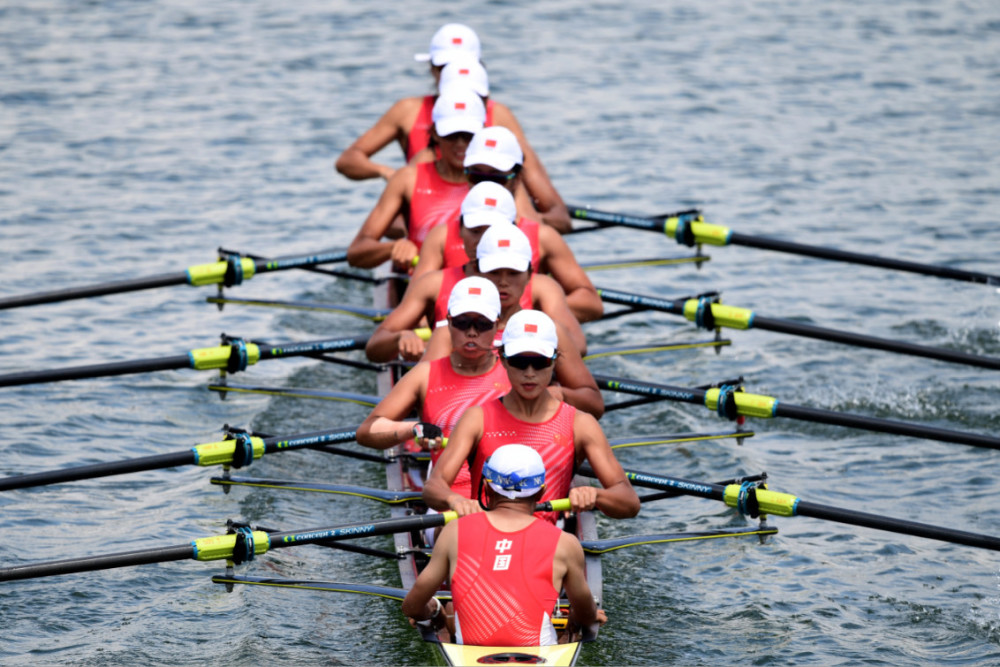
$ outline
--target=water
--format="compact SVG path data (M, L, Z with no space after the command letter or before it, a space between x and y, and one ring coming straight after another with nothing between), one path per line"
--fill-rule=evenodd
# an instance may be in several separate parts
M430 77L411 59L441 23L460 19L480 31L496 98L512 106L567 202L647 215L699 205L711 220L745 232L998 274L1000 8L983 2L806 2L452 3L435 8L306 0L289 6L260 2L7 2L0 10L0 244L0 296L176 271L213 259L216 246L293 255L347 244L382 189L379 182L350 183L332 172L332 159L399 97L428 91ZM989 552L802 518L774 520L782 533L763 546L749 540L638 548L606 558L605 602L611 621L582 656L587 664L996 664L1000 657L1000 562ZM251 588L228 594L208 581L217 564L177 563L7 584L0 588L3 664L240 664L263 657L277 664L419 664L433 659L390 602ZM996 535L996 452L785 420L752 423L757 435L740 448L729 441L623 451L625 466L705 481L767 470L773 487L817 502ZM223 403L203 390L211 375L174 371L0 391L0 473L6 475L171 451L214 440L224 422L289 433L358 423L365 411L355 405L236 395ZM726 302L766 315L987 355L1000 356L998 293L991 288L733 247L711 249L708 265L596 274L597 285L669 297L723 289ZM230 516L290 529L384 517L386 509L350 499L265 491L223 493L207 483L210 471L183 468L0 494L0 559L4 565L174 544L218 532ZM707 351L600 360L599 371L687 386L744 374L749 390L796 404L984 433L999 433L996 373L750 330L730 333L734 344L718 356ZM277 341L323 338L365 331L369 325L349 317L230 307L221 313L203 301L214 289L173 288L0 312L0 372L171 355L214 344L220 332ZM304 547L266 556L251 567L252 573L398 584L394 564ZM635 521L601 524L608 535L746 524L722 505L689 497L647 505ZM603 427L613 436L725 427L713 414L692 406L665 403L606 415ZM297 452L257 462L253 474L379 485L382 473L368 464ZM244 375L252 382L374 391L373 378L349 369L289 359L262 363ZM257 277L234 295L367 303L367 289L298 272ZM670 315L647 315L588 326L592 346L705 337ZM682 253L673 242L637 231L611 230L570 240L581 261ZM394 147L381 157L399 164Z

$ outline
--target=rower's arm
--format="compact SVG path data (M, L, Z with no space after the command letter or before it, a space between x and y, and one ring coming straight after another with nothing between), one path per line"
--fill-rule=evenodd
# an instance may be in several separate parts
M431 559L418 576L414 585L407 594L402 603L402 610L405 615L418 621L430 619L441 608L432 599L449 575L452 555L457 545L457 525L453 522L445 526L436 540ZM444 618L438 617L443 622Z
M347 259L351 266L363 268L373 268L392 258L396 260L402 248L397 249L396 245L405 244L413 247L407 259L411 260L416 254L416 246L406 238L388 242L380 240L385 236L393 221L405 208L416 181L415 169L410 168L402 168L391 177L378 201L361 227L347 250ZM405 257L400 263L405 264Z
M448 443L441 456L433 468L423 487L423 498L428 507L439 511L450 510L456 511L460 516L481 511L477 501L463 496L451 490L451 486L460 471L462 464L468 457L474 444L478 442L482 434L483 415L481 407L475 406L468 409L459 420L448 439Z
M636 516L640 509L640 502L636 493L615 456L606 437L597 421L589 414L577 412L574 424L574 435L578 450L589 462L602 488L582 487L596 490L595 508L612 518L630 518Z
M370 157L392 142L403 136L403 120L412 107L412 100L404 99L397 102L368 130L341 154L335 162L335 167L338 172L352 180L363 180L380 177L388 181L396 170L390 166L374 162Z
M580 543L574 536L568 533L562 533L557 548L556 558L561 566L565 568L565 573L562 579L562 585L570 605L570 621L579 627L589 626L598 621L598 610L591 590L586 580L585 573L585 559L584 552ZM557 591L560 586L556 585Z
M561 235L551 228L543 225L539 227L539 244L544 252L544 262L546 270L562 288L565 293L567 306L580 323L598 319L604 314L603 303L589 277L578 263L570 248Z
M416 278L426 273L443 268L445 247L447 236L447 224L441 224L432 228L425 238L420 250L419 260L412 274L412 278Z
M402 419L411 414L420 402L420 396L425 394L426 382L429 375L429 365L422 363L413 368L403 376L373 410L357 430L356 440L361 445L381 450L387 449L413 438L413 428L418 422L412 419Z
M551 226L559 232L564 233L572 229L572 224L567 207L553 185L544 167L528 141L519 123L511 110L503 104L495 103L493 111L493 123L507 128L514 133L524 154L523 169L523 179L535 206L541 215L542 221Z
M370 337L365 349L368 359L374 362L383 363L396 359L399 354L406 360L415 361L419 360L425 349L424 343L413 330L419 323L425 312L429 290L434 290L431 294L436 294L435 284L440 287L440 273L426 275L418 281L411 281L400 303L379 325Z
M585 356L587 347L586 339L579 321L568 307L565 294L559 284L549 276L536 273L532 275L532 298L536 309L544 312L559 326L564 327L570 343L574 345L581 356Z
M570 341L563 327L557 325L559 355L555 363L554 379L558 384L558 389L561 395L556 397L599 419L605 411L603 397L593 377L576 348Z

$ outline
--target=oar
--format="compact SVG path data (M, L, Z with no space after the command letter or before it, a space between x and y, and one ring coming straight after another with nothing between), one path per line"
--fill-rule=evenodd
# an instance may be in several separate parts
M295 310L299 310L337 313L350 315L374 322L382 322L391 310L302 300L284 300L220 297L207 297L206 302L221 305L243 305L280 308Z
M418 491L409 492L401 491L392 491L362 486L302 481L234 476L210 477L210 484L223 486L227 492L231 486L246 486L250 487L325 493L347 495L376 501L390 505L396 505L415 502L422 504L422 494Z
M1000 438L921 425L788 404L771 397L738 391L732 386L706 389L678 387L595 374L594 378L600 389L645 396L654 396L668 400L704 406L730 419L740 416L766 418L781 417L879 432L995 449L1000 449Z
M948 349L926 346L814 326L785 319L762 317L751 310L716 303L714 295L697 298L666 299L602 288L597 289L603 301L640 308L642 310L653 310L682 316L701 327L710 330L723 327L738 329L748 329L755 328L798 336L893 352L1000 371L1000 358L983 356Z
M273 346L265 343L253 343L230 337L224 337L227 343L216 347L195 349L181 355L64 368L22 372L0 376L0 387L122 375L167 370L183 369L206 370L216 369L237 372L262 360L300 356L315 356L330 352L363 349L369 338L369 333L330 339L287 343ZM429 330L417 330L418 335L429 337Z
M689 247L699 244L720 246L737 245L893 270L901 271L954 280L991 285L1000 285L1000 276L937 265L932 265L816 246L735 232L724 226L703 222L699 210L686 211L653 218L647 218L599 211L583 207L568 206L570 215L577 219L592 221L599 224L623 226L662 233Z
M380 400L379 396L359 393L292 387L272 387L260 385L248 385L232 383L224 384L210 384L207 388L211 391L215 391L223 395L232 392L238 393L259 394L297 398L312 398L356 403L368 407L374 407Z
M719 485L626 470L626 474L633 485L664 490L721 501L745 514L755 517L763 514L788 517L805 516L902 534L992 550L1000 552L1000 537L974 533L819 504L803 500L790 494L775 492L747 483L743 484ZM584 465L581 474L592 475L593 471Z
M258 274L329 263L346 261L347 255L346 250L335 250L319 254L280 258L270 260L246 258L232 255L214 263L191 266L184 271L128 280L111 282L83 287L36 293L0 299L0 310L28 306L177 285L201 286L215 284L230 286L238 285Z
M258 530L242 529L234 533L197 539L182 545L154 548L0 568L0 581L10 581L189 559L204 561L227 559L239 564L272 549L428 529L444 525L458 516L455 512L448 511L437 514L426 514L361 523L288 532L270 532ZM535 511L568 511L570 507L568 498L539 504Z
M309 448L318 449L330 444L354 441L356 437L356 428L337 429L304 433L287 436L273 436L264 438L234 431L227 433L230 437L220 441L202 444L177 452L74 467L30 474L0 478L0 491L34 487L143 471L190 465L208 466L225 465L239 468L249 465L266 454Z

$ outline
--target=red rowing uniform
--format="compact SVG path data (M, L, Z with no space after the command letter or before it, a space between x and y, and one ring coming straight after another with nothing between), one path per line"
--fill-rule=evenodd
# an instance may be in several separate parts
M457 218L448 220L442 268L447 268L453 266L461 266L470 261L465 249L464 244L460 236L460 222ZM537 272L540 260L539 237L539 223L523 217L517 221L516 225L528 238L532 251L531 266Z
M467 277L463 266L455 266L442 270L442 283L434 305L433 322L434 327L447 325L448 303L451 292L457 282ZM530 279L519 301L521 308L526 310L533 308L531 285ZM498 338L502 332L498 331Z
M407 137L406 158L407 164L419 152L429 146L431 126L433 125L432 110L437 98L436 96L424 96L421 105L413 125ZM486 112L486 120L484 126L492 126L494 103L491 99L485 102Z
M557 640L551 619L559 594L553 585L553 563L561 531L545 521L536 520L520 531L506 532L498 530L489 522L488 513L476 513L458 519L457 556L451 587L455 613L455 633L458 644L485 646L539 646L556 644Z
M427 390L421 410L421 421L435 424L441 428L445 437L449 437L455 425L469 407L490 401L507 393L511 388L508 376L502 364L494 357L495 362L490 370L482 374L474 376L461 375L454 370L449 356L430 362ZM462 467L451 486L452 490L466 497L471 497L471 479L467 462L463 462ZM435 449L431 455L432 465L436 464L444 449Z
M478 492L484 464L496 449L504 445L515 443L529 446L537 451L545 464L546 486L541 501L553 500L567 497L575 468L574 420L576 408L562 401L554 416L542 423L532 423L520 420L508 411L498 398L482 405L483 417L483 435L470 456L474 456L470 465L473 497ZM538 515L553 523L558 519L558 512L549 512Z
M449 220L460 215L461 205L471 186L466 182L454 183L447 181L438 173L434 162L416 164L416 180L409 204L408 229L407 237L420 248L430 229L439 224L444 224Z

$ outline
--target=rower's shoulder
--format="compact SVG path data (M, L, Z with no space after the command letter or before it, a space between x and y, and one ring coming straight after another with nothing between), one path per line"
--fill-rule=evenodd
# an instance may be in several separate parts
M417 96L415 97L405 97L396 101L385 114L386 117L394 117L407 118L418 111L423 104L424 96Z

